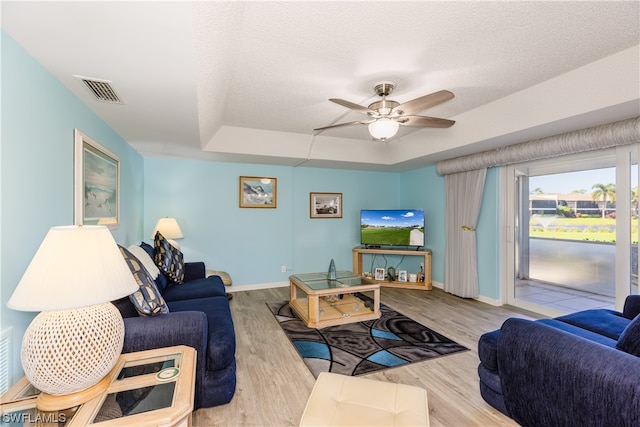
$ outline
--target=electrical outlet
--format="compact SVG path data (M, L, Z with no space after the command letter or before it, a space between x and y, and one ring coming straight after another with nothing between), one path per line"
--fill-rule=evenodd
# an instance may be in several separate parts
M283 273L287 271L286 266L287 265L282 265L281 268L281 272L283 272Z

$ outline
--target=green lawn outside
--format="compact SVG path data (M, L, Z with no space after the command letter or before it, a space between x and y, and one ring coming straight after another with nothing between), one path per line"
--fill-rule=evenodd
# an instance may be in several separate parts
M615 232L616 220L613 218L569 218L563 217L541 216L531 216L529 229L530 237L557 239L589 241L606 242L615 242ZM631 226L632 242L637 244L638 223L638 219L633 217Z
M408 245L410 240L410 233L412 228L397 229L393 228L362 228L361 243L364 244L380 244L381 241L391 245Z

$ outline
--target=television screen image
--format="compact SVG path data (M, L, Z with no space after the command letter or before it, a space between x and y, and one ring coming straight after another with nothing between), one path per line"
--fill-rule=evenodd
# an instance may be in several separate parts
M361 210L361 244L367 246L424 246L424 233L425 229L424 210L420 209L406 209L404 210Z

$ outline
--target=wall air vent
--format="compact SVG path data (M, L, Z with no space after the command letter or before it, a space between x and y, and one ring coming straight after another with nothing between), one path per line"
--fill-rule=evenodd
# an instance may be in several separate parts
M124 104L124 101L119 96L111 84L111 81L74 75L75 78L79 79L88 90L95 96L97 100L113 104Z

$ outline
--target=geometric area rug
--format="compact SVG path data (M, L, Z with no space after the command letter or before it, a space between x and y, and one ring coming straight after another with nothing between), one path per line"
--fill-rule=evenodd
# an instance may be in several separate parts
M321 329L308 328L292 312L287 301L275 303L266 303L269 308L313 375L317 378L320 372L331 372L351 376L355 376L426 360L468 350L467 348L458 344L444 336L381 304L381 317L378 319L328 327Z

